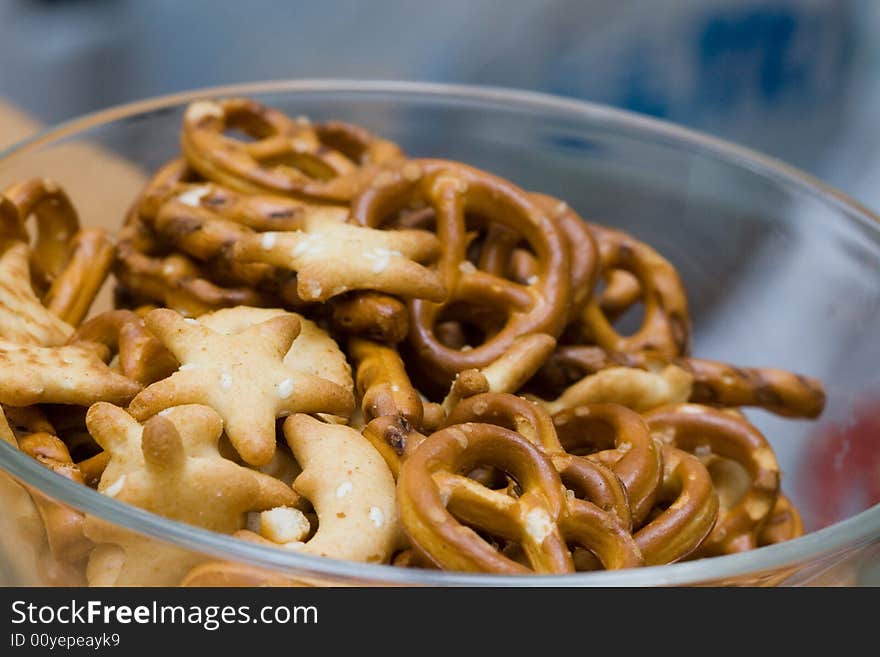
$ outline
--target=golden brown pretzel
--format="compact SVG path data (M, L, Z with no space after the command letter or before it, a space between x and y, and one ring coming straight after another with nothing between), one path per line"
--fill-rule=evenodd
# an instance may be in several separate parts
M561 443L550 415L537 404L511 394L490 392L473 396L461 401L453 410L445 422L447 426L471 422L487 423L504 427L517 433L542 448L557 470L564 485L570 493L587 500L613 515L624 529L631 532L633 524L630 500L624 483L614 471L595 461L575 455L571 448ZM657 473L655 487L659 482L659 455L655 455ZM647 427L643 427L644 436L650 442ZM636 459L630 458L631 467Z
M541 332L556 337L564 326L569 294L569 257L562 232L541 207L525 192L503 179L458 163L440 160L412 160L392 171L387 171L375 177L369 187L352 202L352 221L364 226L377 227L393 219L400 210L414 202L428 203L436 215L437 234L443 249L438 268L449 297L441 304L415 298L410 302L411 326L409 342L418 364L428 378L444 387L462 370L483 367L501 356L516 338L524 334ZM487 229L491 222L517 231L533 250L540 264L540 274L532 285L521 285L479 269L467 259L468 232L481 224ZM444 345L435 334L435 327L447 319L482 324L487 336L468 350Z
M330 313L329 320L333 328L339 332L385 343L396 344L404 340L409 332L409 314L405 304L393 297L372 291L358 291L329 300Z
M579 545L593 552L607 569L639 566L644 562L630 535L611 514L584 500L569 498L553 465L540 448L515 432L496 425L466 423L445 428L427 438L403 464L398 483L398 500L404 528L415 550L436 565L448 570L494 572L512 574L573 572L574 566L568 544ZM472 470L479 465L489 465L504 472L514 480L521 494L517 498L489 489L458 473ZM504 556L470 527L477 527L485 533L520 544L529 567Z
M574 453L593 453L608 450L616 450L611 468L624 484L635 525L640 526L655 504L662 480L663 469L660 452L649 432L648 427L638 413L618 404L589 404L555 414L552 419L560 442L566 451ZM602 454L596 456L601 463Z
M598 346L566 345L559 347L545 364L540 373L541 382L554 388L567 385L572 381L601 370L620 366L650 370L669 362L691 374L693 379L689 402L730 407L757 406L783 416L814 418L821 414L825 403L825 394L821 382L816 379L778 369L764 368L744 368L710 360L688 357L667 360L646 352L630 353L612 353Z
M105 281L113 265L115 254L115 245L111 237L102 229L86 228L77 232L71 240L69 256L64 266L55 278L44 297L43 301L48 310L72 326L78 326L86 316Z
M780 471L773 451L765 437L745 419L714 408L692 404L681 404L657 409L647 414L645 418L654 435L671 445L692 453L733 461L745 469L748 477L744 491L736 491L724 496L731 499L722 505L717 524L698 552L698 556L712 556L756 548L756 536L771 514L778 498L780 479ZM729 481L722 475L713 479L721 495Z
M389 142L370 136L364 130L336 122L318 130L307 120L293 120L278 110L243 97L193 102L186 110L181 137L182 151L192 166L208 179L246 193L268 192L329 202L344 203L351 199L373 174L374 165L400 157L399 149ZM228 137L223 132L229 129L236 129L252 137L255 141L247 142ZM327 143L342 147L354 160Z
M264 306L275 305L270 297L245 286L223 287L208 279L205 273L193 259L183 254L171 252L160 241L144 220L144 216L154 216L166 195L179 184L192 181L195 175L184 160L177 159L169 162L159 169L132 208L118 236L117 257L114 272L123 289L142 303L146 300L158 302L192 317L220 308L241 305Z
M106 345L112 353L118 354L120 369L125 376L143 385L147 385L171 375L178 368L178 362L156 337L146 329L143 319L130 310L112 310L99 314L81 325L67 343L92 342Z
M614 352L630 352L651 351L670 358L688 354L689 347L690 323L685 289L674 267L651 247L623 232L591 224L590 229L596 239L599 249L602 274L606 276L614 270L625 270L637 278L645 311L642 325L633 335L625 336L617 332L602 311L600 298L595 297L588 303L577 322L583 334L600 346Z
M780 493L772 511L766 522L761 528L756 537L756 542L759 547L778 543L796 538L803 535L804 531L802 519L796 507L786 496Z
M29 242L25 225L30 215L35 217L37 226L36 239L31 254L31 267L36 289L43 293L63 269L68 259L69 249L69 241L80 229L79 219L76 211L66 192L54 181L44 178L35 178L12 185L2 193L16 208L20 224L18 235L8 235Z
M31 494L43 520L50 549L56 559L66 562L75 562L86 556L93 546L92 541L87 538L83 531L84 517L82 513L43 495L32 489ZM28 435L18 441L21 450L55 473L80 484L84 483L83 477L77 465L73 463L66 445L56 436L42 432Z

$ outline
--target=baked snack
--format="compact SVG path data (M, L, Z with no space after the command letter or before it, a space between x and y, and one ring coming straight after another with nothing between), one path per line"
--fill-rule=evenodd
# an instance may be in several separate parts
M824 406L824 390L815 379L772 368L740 367L692 356L686 286L670 260L631 234L586 220L564 201L452 159L408 158L398 145L351 124L298 119L246 97L193 102L184 112L179 145L134 201L116 236L89 227L60 185L44 179L23 180L0 196L0 438L52 470L119 502L240 540L319 557L410 567L518 574L633 568L750 550L797 537L805 530L794 503L782 493L781 475L771 444L740 410L752 406L786 417L817 418ZM51 559L93 585L298 585L294 579L239 563L211 559L81 514L34 492ZM115 284L114 308L91 308L107 280ZM620 319L639 304L644 312L634 331L624 330Z

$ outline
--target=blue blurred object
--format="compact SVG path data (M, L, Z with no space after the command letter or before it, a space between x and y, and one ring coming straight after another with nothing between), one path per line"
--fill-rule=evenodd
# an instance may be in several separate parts
M793 163L875 207L880 207L880 189L870 183L880 172L880 142L872 125L880 107L880 54L875 36L880 25L880 4L872 0L673 0L663 2L583 0L448 0L440 4L393 0L310 2L176 0L7 0L0 5L0 94L43 120L53 122L114 104L185 89L252 80L329 77L431 80L520 87L596 101L670 120L744 144Z

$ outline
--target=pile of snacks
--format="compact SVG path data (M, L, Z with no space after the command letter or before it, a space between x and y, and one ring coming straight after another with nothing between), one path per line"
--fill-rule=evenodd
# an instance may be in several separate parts
M675 268L653 249L622 231L584 221L565 203L456 161L407 158L396 145L351 124L294 119L250 99L193 102L182 119L181 155L161 168L135 201L117 236L82 226L65 192L48 179L19 183L0 195L0 437L63 476L155 514L257 543L332 558L400 566L497 573L558 573L655 565L748 550L801 535L799 513L780 491L780 472L771 445L738 409L751 406L792 417L815 418L825 405L818 381L780 370L741 368L690 356L687 296ZM290 584L284 577L163 545L33 493L56 567L94 585ZM115 286L115 309L89 315L92 302L107 279ZM640 305L641 326L625 335L620 325Z

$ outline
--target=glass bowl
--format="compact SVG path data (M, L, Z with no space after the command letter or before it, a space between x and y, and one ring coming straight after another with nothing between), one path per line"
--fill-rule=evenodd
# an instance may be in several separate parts
M646 586L712 584L875 584L880 564L880 506L874 506L880 485L880 423L872 418L880 406L880 342L875 337L880 321L880 230L876 216L836 191L790 167L737 146L645 117L569 99L505 89L410 83L303 80L265 83L201 90L118 107L56 126L0 154L0 188L28 176L47 176L62 182L78 208L84 224L118 227L131 201L152 172L178 151L178 131L185 104L201 97L250 96L294 115L353 121L401 144L409 155L457 159L500 174L527 188L561 197L587 219L628 230L660 251L676 265L687 287L694 325L693 354L743 365L780 367L822 379L828 392L828 406L819 421L785 420L757 410L747 413L776 449L783 472L783 489L803 513L807 534L795 540L739 554L638 569L545 577L510 577L439 572L323 559L256 545L165 519L122 504L62 478L0 440L0 585L80 584L83 575L51 558L34 499L46 497L191 553L193 559L220 559L263 568L303 584L410 585ZM109 294L98 302L108 308Z

